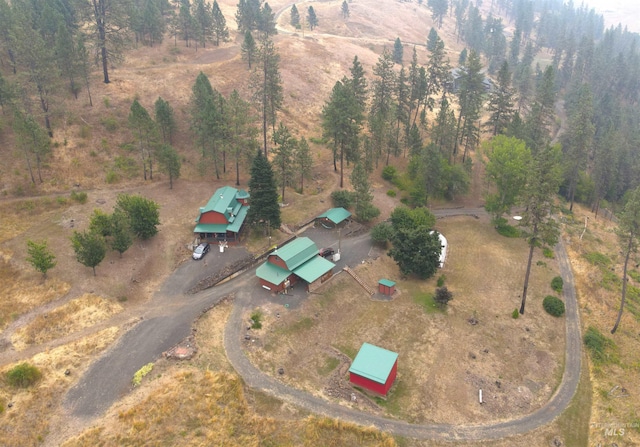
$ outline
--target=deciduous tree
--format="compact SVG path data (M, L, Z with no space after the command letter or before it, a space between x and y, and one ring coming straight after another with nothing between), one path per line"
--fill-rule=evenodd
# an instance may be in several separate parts
M56 266L55 255L50 251L46 240L38 241L27 240L27 255L26 261L34 267L36 271L41 272L45 279L49 270Z
M159 210L160 206L152 200L137 195L119 194L116 203L115 212L122 212L128 219L130 227L134 235L142 239L148 239L155 235L158 231L157 227L160 223L159 216Z
M107 246L103 236L93 232L88 231L80 232L74 231L71 241L76 257L77 261L84 265L93 269L94 276L96 276L96 272L95 267L99 265L105 257L107 249Z

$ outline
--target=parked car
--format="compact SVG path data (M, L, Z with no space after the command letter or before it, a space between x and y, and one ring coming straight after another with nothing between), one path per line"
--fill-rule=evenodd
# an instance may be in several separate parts
M334 255L335 251L333 248L329 247L325 248L323 248L319 250L319 255L324 258L328 258Z
M210 244L205 242L198 245L195 249L192 256L194 260L198 260L204 257L206 253L210 250Z

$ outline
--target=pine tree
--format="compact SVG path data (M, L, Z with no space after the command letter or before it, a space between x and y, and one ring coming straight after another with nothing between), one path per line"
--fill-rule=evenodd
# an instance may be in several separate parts
M277 112L281 107L283 99L282 88L282 82L279 70L279 63L280 57L272 40L267 35L262 39L257 55L257 65L251 74L249 84L252 94L253 101L261 112L263 137L263 146L265 157L268 157L267 134L268 124L274 129L275 125Z
M31 179L32 183L36 183L31 164L31 158L35 157L39 182L43 183L41 172L41 166L43 159L51 152L51 143L45 129L35 121L34 117L30 114L24 113L17 108L14 108L14 112L13 129L16 139L17 146L23 151Z
M373 205L373 195L371 194L371 190L368 173L361 162L355 164L351 177L351 182L355 192L355 214L356 218L366 223L380 214L380 210Z
M459 113L456 133L457 137L453 153L453 160L455 160L458 144L462 145L464 149L462 160L464 164L469 150L474 149L479 142L479 128L477 124L479 119L483 101L484 89L482 70L479 56L475 51L471 51L466 65L460 80L460 86L457 93L460 110Z
M243 100L236 89L231 94L228 101L225 110L227 116L226 121L228 124L228 139L230 148L235 161L236 179L236 185L240 185L240 163L242 159L247 158L253 153L259 145L256 139L259 131L254 125L255 117L249 103Z
M168 144L172 144L172 139L177 127L174 114L173 109L169 103L161 97L158 97L154 105L155 113L155 121L159 129L162 136L163 143Z
M369 126L377 166L379 160L388 144L391 134L393 115L394 87L396 78L393 68L393 62L391 54L385 49L380 57L373 71L376 77L372 83L372 88L373 94L369 118Z
M143 167L144 180L147 180L147 173L149 170L151 181L153 178L153 157L157 144L157 130L156 125L146 109L135 99L130 108L130 113L128 119L129 126L132 130L138 146Z
M89 53L86 48L83 36L81 34L78 36L76 52L78 64L78 72L79 76L83 79L88 96L89 100L89 105L92 106L92 99L90 87L90 77L91 71L89 57Z
M289 130L283 123L280 123L278 129L274 132L273 139L275 145L273 149L273 164L277 170L277 178L281 186L281 201L285 204L285 189L291 182L294 154L298 143Z
M529 252L520 310L520 314L524 314L534 249L541 246L554 246L558 239L558 225L552 215L554 208L554 198L557 193L561 179L560 147L547 145L534 154L534 160L529 171L522 204L525 208L522 217L521 225L527 229L526 237L529 248Z
M341 11L343 19L348 19L350 15L349 7L347 1L348 0L343 0L341 7Z
M290 15L290 23L295 29L299 29L300 27L300 17L299 12L295 4L293 4L291 8Z
M313 6L309 6L308 11L307 18L307 22L309 25L311 32L316 27L317 27L319 22L314 9Z
M226 20L216 0L214 0L212 7L212 25L214 40L214 45L219 46L220 41L225 42L229 41L229 31L226 24Z
M395 63L402 65L403 63L403 46L401 41L399 37L397 37L394 43L393 54L392 58Z
M536 90L536 96L528 116L525 123L527 144L535 154L550 142L550 128L553 121L556 92L555 87L555 73L553 67L549 66L544 72L542 79Z
M190 0L179 0L179 10L177 20L177 29L185 42L185 46L190 47L190 40L195 37L196 33L194 28L195 22L191 10L191 4Z
M81 87L78 81L78 62L76 54L76 49L72 37L64 23L60 23L55 38L56 42L55 49L56 62L63 77L67 78L69 86L69 90L77 100Z
M312 172L312 167L313 159L309 145L305 137L302 137L296 147L294 154L294 165L300 176L300 193L304 194L304 180L310 176Z
M244 39L241 45L241 49L242 59L248 63L249 70L252 68L252 63L257 56L257 48L256 43L252 36L251 31L247 30L244 35Z
M257 28L261 33L263 39L269 36L277 34L276 22L275 15L272 10L269 4L266 1L261 8L258 23Z
M158 151L158 161L162 170L169 175L170 185L171 190L173 187L173 180L179 178L181 167L180 156L174 148L168 144L162 144Z
M278 201L277 189L271 165L267 158L263 155L262 151L258 150L252 164L251 171L251 177L249 181L250 207L247 216L247 223L251 225L257 225L262 224L265 228L279 228L281 223L280 208Z
M448 10L448 0L428 0L427 5L432 12L432 17L433 21L437 24L438 28L442 28L443 19L446 14Z
M504 61L497 77L497 83L494 90L489 93L487 108L490 113L486 126L491 128L493 135L501 134L505 132L509 125L515 112L514 105L514 91L511 85L511 75L508 63Z
M92 38L94 46L98 49L102 66L104 83L109 83L110 81L108 68L110 64L121 60L123 55L122 51L125 47L127 42L127 32L129 28L127 25L127 3L122 0L90 0L89 3L92 32Z
M213 36L213 18L209 4L204 2L204 0L195 0L195 10L193 16L195 28L195 34L197 37L197 42L199 42L202 47L206 47L207 40L212 40Z

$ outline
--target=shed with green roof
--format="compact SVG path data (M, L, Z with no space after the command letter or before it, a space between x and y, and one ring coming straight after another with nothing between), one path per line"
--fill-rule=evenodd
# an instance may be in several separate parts
M379 292L385 295L391 296L394 292L395 294L395 289L396 283L393 281L386 279L380 279L378 285L379 283Z
M332 228L340 224L345 221L351 217L351 213L343 207L337 207L328 210L315 218L320 221L323 226L327 226Z
M395 380L397 373L397 366L398 354L393 352L365 342L360 349L349 370L350 382L380 395L386 396L388 392Z

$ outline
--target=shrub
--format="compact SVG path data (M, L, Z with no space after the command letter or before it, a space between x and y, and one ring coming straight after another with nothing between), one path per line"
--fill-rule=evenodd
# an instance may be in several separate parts
M82 191L80 192L72 191L70 195L70 198L75 201L82 204L86 203L87 199L87 193Z
M112 170L109 170L106 175L105 181L107 184L111 184L116 183L119 179L119 177L117 173Z
M543 307L547 313L553 316L558 317L562 316L565 312L565 307L564 302L555 296L549 295L544 298L543 303Z
M356 213L355 218L362 222L368 222L380 215L380 210L372 204L367 204L361 207Z
M442 308L443 308L447 305L449 301L453 299L453 294L445 287L436 288L436 292L434 297L434 301Z
M263 315L261 311L257 309L251 315L251 322L252 320L251 327L253 329L261 329L262 327L262 319Z
M134 375L132 379L132 383L134 387L136 387L140 385L143 378L152 371L154 364L152 363L148 363L138 370Z
M42 375L39 369L35 366L25 362L18 365L9 370L6 374L6 378L9 385L19 388L26 388L36 383L40 379Z
M591 357L595 364L600 364L611 359L610 355L606 352L607 350L615 347L615 344L601 333L594 326L589 326L583 338L583 342L588 349Z
M521 233L519 229L513 226L508 224L506 219L502 218L494 219L494 224L496 229L499 234L505 237L512 238L517 238L521 236Z
M86 125L82 125L79 130L79 137L83 139L90 139L92 134L90 126Z
M437 287L442 287L444 285L446 277L443 273L442 276L441 274L437 280Z
M551 283L551 287L554 291L558 293L562 292L563 288L563 281L562 277L558 276L557 276L552 279Z
M543 248L543 255L545 258L552 259L554 258L554 253L552 249L548 247L544 247L546 248Z
M515 308L512 313L511 316L514 319L518 319L520 314L519 315L519 310L516 308Z
M639 272L635 270L628 270L627 272L628 276L632 278L635 282L640 282L640 272Z
M355 193L350 191L344 190L337 190L332 193L331 197L335 207L351 208L355 202Z
M385 166L382 171L382 178L388 181L392 181L397 175L397 169L393 166Z
M601 253L597 252L591 252L584 255L585 259L590 263L595 266L605 267L609 265L611 261L607 256Z
M392 227L389 223L385 222L380 222L373 227L370 233L372 239L374 243L385 244L390 238L393 231Z
M391 189L389 190L388 190L386 194L388 195L386 196L392 197L396 197L396 191L392 189Z
M101 123L105 128L108 132L113 133L118 130L118 123L115 117L111 116L107 116L107 117L102 118Z

